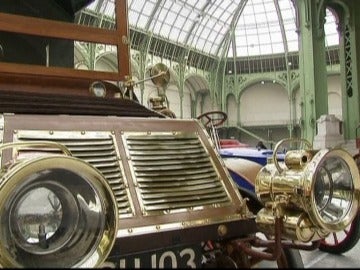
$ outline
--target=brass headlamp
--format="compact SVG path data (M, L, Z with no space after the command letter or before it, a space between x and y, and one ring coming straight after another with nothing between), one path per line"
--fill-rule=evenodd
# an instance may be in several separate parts
M258 212L256 220L260 230L271 235L274 231L275 218L280 217L284 221L283 234L287 238L304 242L316 240L326 237L329 233L344 230L352 221L358 212L360 181L358 168L352 156L346 151L342 149L329 149L313 150L310 143L305 140L300 140L306 143L309 149L295 150L288 151L283 162L278 162L276 158L277 150L282 143L295 139L286 139L279 142L275 147L272 159L259 172L256 178L255 189L259 199L264 203L265 207Z
M15 159L11 166L2 166L0 176L0 221L2 225L0 236L0 266L5 267L65 267L96 267L102 263L111 250L115 240L118 224L118 211L115 198L110 187L100 172L94 167L82 160L71 156L71 152L63 145L53 142L17 142L0 145L0 153L7 148L29 148L41 150L49 148L63 153L56 154L31 155L21 159Z

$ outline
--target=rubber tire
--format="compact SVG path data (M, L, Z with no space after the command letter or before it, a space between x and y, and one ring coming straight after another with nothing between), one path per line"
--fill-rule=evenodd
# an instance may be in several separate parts
M354 219L350 225L348 232L345 238L341 240L338 244L328 243L327 243L325 238L321 243L319 247L319 250L330 253L335 254L341 254L346 252L353 248L358 242L360 238L360 212L359 212ZM328 238L333 236L331 234Z
M283 251L287 261L287 265L286 266L284 265L278 267L281 268L293 268L291 269L298 268L304 268L304 264L300 253L300 250L296 249L283 249Z

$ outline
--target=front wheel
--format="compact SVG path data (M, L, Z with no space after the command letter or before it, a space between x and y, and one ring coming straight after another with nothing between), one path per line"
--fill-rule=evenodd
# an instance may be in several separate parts
M283 248L280 257L276 260L278 261L265 261L265 260L254 266L251 267L253 268L289 268L293 269L300 268L304 268L304 264L301 255L300 251L297 249Z
M304 266L302 258L299 250L293 249L283 249L283 255L281 256L280 257L277 262L278 268L304 268Z
M344 230L340 232L330 234L329 236L322 241L319 247L319 250L330 253L335 254L341 254L346 252L353 248L356 245L360 238L360 213L358 213L355 218L349 226Z

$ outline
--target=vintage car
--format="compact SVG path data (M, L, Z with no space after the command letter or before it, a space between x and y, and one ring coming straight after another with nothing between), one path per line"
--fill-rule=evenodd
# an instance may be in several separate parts
M166 113L139 104L133 90L134 82L130 75L127 15L127 4L125 0L114 1L116 18L114 29L97 28L73 23L75 14L91 2L86 0L40 1L5 0L0 2L0 37L2 56L0 63L0 225L0 265L4 267L49 268L89 267L150 268L198 268L221 267L248 268L273 262L277 267L304 267L299 250L309 250L317 248L321 240L330 233L341 230L350 224L358 211L360 182L357 167L351 156L341 149L295 150L281 163L266 164L257 176L257 198L248 200L239 192L204 125L198 119L177 119ZM118 72L74 69L74 45L75 41L89 44L89 48L101 43L116 47L118 60ZM168 81L168 72L156 65L151 69L154 84ZM250 209L259 199L264 207L256 213Z
M275 159L278 161L284 161L286 149L289 145L285 144L294 141L289 139L283 141L285 146L281 151L278 147L282 144L277 145L275 151L270 149L262 148L257 146L252 147L244 143L240 143L236 138L228 139L220 139L218 135L213 135L212 138L216 140L218 137L218 142L214 142L218 147L218 151L223 160L232 178L235 182L241 194L246 197L252 198L252 200L257 200L256 196L255 183L257 175L263 166ZM357 244L360 239L360 211L349 226L340 231L330 233L327 237L320 241L319 249L326 252L336 254L342 254L352 249ZM211 111L203 114L198 117L200 119L206 119L205 124L207 124L209 131L216 132L216 128L224 121L227 117L226 113L219 111ZM359 170L360 170L359 162L360 158L359 152L353 156ZM260 201L252 211L256 214L263 206ZM360 138L356 142L356 147L360 150ZM216 115L217 121L208 121Z
M272 150L258 149L250 147L248 148L242 147L238 148L236 147L232 148L228 147L223 149L219 149L219 152L224 161L227 168L232 178L238 186L240 192L245 196L250 196L256 199L255 182L257 174L261 169L262 167L275 158L278 160L283 161L286 155L281 152L277 153L275 157ZM320 242L319 249L323 251L335 254L342 254L352 249L358 242L360 238L360 213L358 213L350 225L342 230L341 231L333 232ZM258 210L262 207L259 203Z

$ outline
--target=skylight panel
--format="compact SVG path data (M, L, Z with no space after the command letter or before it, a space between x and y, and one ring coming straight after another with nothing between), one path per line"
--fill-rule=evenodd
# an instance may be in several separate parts
M222 46L226 45L226 39L234 36L234 50L229 48L228 57L240 57L283 53L285 49L279 20L275 4L279 5L287 42L287 49L291 52L298 51L299 38L296 27L296 13L292 0L248 0L238 20L234 22L234 14L243 3L244 0L128 0L129 25L139 29L143 29L147 32L153 32L154 37L158 36L183 46L188 46L202 52L216 56L222 53ZM324 26L326 46L339 45L339 35L337 29L336 18L328 8L326 14L326 22ZM88 5L87 9L110 17L114 17L115 0L107 0L105 1L95 1ZM232 23L237 23L231 36Z
M326 12L326 22L324 27L325 35L326 46L330 46L339 45L339 35L337 29L336 19L335 17L329 9L327 9Z
M129 21L129 25L131 25L141 29L145 28L150 18L151 14L152 11L155 5L155 4L154 0L133 0L128 3L129 7L128 13Z

